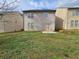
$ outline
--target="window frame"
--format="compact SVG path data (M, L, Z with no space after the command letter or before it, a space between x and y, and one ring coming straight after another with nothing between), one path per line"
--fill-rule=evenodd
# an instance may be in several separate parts
M48 13L43 13L43 16L48 17Z
M72 16L79 16L79 11L73 11L72 14Z
M75 20L75 27L78 27L79 25L79 20Z
M28 30L33 29L34 29L34 23L32 22L28 22Z
M71 19L70 23L71 27L74 27L74 23L75 24L73 19L72 21Z
M79 27L79 20L71 20L70 22L72 23L70 24L72 28L73 27Z
M28 13L28 18L34 18L34 14L32 13Z

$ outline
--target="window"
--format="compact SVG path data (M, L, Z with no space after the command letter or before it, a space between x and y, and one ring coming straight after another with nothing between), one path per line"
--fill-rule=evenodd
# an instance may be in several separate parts
M34 17L33 13L29 13L28 16L28 18L33 18Z
M75 16L75 13L73 11L72 16Z
M71 20L71 27L74 27L74 20Z
M79 16L79 11L78 14Z
M75 27L78 27L78 20L75 20Z
M34 27L34 23L28 23L28 30L32 30Z
M46 17L48 16L48 13L46 13L42 14Z
M79 21L77 20L71 20L71 27L79 27Z
M72 13L72 16L79 16L79 11L76 11Z

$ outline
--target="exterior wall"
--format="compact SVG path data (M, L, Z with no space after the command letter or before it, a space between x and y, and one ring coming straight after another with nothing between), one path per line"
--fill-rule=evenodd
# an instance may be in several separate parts
M74 24L76 19L77 20L79 21L79 15L75 15L74 17L73 13L76 13L77 10L79 13L79 9L77 8L59 8L58 10L57 8L56 15L56 29L68 29L66 30L75 29L79 29L79 23L78 21L78 26L76 27L77 26L72 27L71 25L71 21L74 20ZM62 27L61 28L61 26L62 26Z
M58 8L56 11L56 30L65 29L67 29L67 22L68 14L67 16L68 12L68 9L66 8Z
M79 9L69 9L68 12L68 29L79 29L79 27L71 27L71 20L78 20L79 22L79 15L77 16L73 16L73 13L77 11L79 11Z
M9 12L11 13L4 13L2 16L2 18L0 18L0 32L10 32L19 31L23 29L23 20L22 16L18 13L12 12L13 13Z
M1 15L0 18L0 32L4 32L4 25Z
M36 13L32 12L30 12L34 14L32 15L35 17L31 18L28 18L29 13L24 13L24 30L27 31L54 31L55 29L55 17L54 13L44 12L34 12ZM29 29L28 23L33 23L33 28ZM46 13L49 15L44 15Z

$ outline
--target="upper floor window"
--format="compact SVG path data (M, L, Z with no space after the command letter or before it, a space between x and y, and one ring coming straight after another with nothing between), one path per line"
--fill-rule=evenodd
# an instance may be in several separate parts
M28 18L33 18L34 17L33 13L29 13L28 16Z
M43 15L47 17L48 15L48 13L44 13Z
M79 16L79 11L76 11L72 13L72 16Z

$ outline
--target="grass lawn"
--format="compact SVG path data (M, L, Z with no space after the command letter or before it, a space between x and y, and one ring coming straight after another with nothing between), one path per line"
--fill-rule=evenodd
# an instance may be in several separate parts
M17 32L15 33L4 33L0 34L0 59L79 59L79 32L73 33L64 33L48 34L43 34L40 32Z

